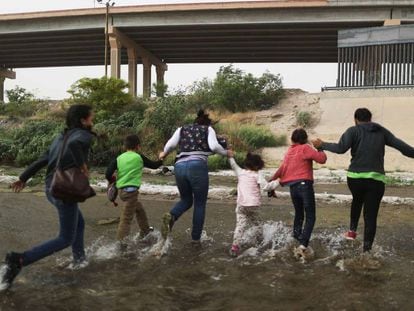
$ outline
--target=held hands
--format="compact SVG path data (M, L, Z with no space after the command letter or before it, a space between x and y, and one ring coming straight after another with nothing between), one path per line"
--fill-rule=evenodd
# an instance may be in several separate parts
M319 138L311 140L311 142L316 149L320 149L323 143L323 141Z
M167 156L168 154L164 152L160 152L159 155L159 160L163 161Z
M228 150L227 151L227 157L229 158L233 158L234 156L234 151L230 149Z
M81 171L85 176L89 178L90 177L90 173L88 168L86 164L85 164L81 167Z
M26 184L26 183L20 180L19 180L15 182L10 185L10 188L14 191L12 192L18 193L20 192L25 188Z

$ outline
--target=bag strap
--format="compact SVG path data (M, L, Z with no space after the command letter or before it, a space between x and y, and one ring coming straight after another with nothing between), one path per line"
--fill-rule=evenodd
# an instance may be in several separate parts
M59 168L60 162L63 155L64 150L67 144L67 142L72 133L69 133L69 131L65 133L64 136L63 140L59 153L56 165L56 168Z

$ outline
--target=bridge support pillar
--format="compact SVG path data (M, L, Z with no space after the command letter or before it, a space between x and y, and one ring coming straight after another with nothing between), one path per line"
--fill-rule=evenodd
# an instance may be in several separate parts
M4 102L4 91L5 91L4 87L4 83L6 78L13 79L17 78L16 77L16 73L13 71L8 69L0 68L0 102Z
M4 85L5 77L1 77L0 75L0 103L3 102L4 102Z
M166 70L165 66L156 65L157 85L159 86L164 85L165 81L165 74ZM163 95L162 92L162 91L159 87L157 90L157 94L155 94L159 97Z
M133 48L129 48L127 49L128 57L128 74L129 92L132 96L136 97L137 95L137 53L135 49Z
M137 95L136 86L137 75L136 66L138 58L142 59L144 69L143 72L143 96L147 98L151 96L151 69L152 65L159 67L165 71L168 70L168 66L163 61L115 27L111 26L109 29L109 33L111 49L111 76L119 78L120 76L121 52L121 48L123 47L128 49L129 79L130 87L130 93ZM131 54L134 50L135 56Z
M151 73L152 65L151 61L147 58L142 58L143 68L143 97L145 98L149 98L151 95Z
M120 41L116 38L110 37L110 41L109 39L111 49L110 52L111 73L111 77L118 78L119 80L121 73L121 50L122 46Z

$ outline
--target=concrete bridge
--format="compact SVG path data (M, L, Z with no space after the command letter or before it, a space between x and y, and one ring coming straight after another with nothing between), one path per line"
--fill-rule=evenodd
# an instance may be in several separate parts
M144 95L149 97L151 86L151 65L157 68L157 82L162 82L168 63L200 63L239 62L243 63L296 62L312 63L337 62L338 58L337 42L339 30L379 26L386 24L414 24L414 13L413 0L392 1L336 0L281 0L277 1L254 1L132 6L111 8L109 33L111 76L120 77L120 64L128 64L130 92L136 96L137 82L137 64L143 64ZM4 78L14 78L13 68L74 66L102 65L104 61L105 43L105 8L0 15L0 101L2 96Z

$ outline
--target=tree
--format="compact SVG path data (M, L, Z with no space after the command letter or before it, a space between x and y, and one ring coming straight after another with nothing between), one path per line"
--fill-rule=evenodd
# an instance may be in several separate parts
M221 67L213 81L207 79L197 82L193 85L191 98L192 104L207 106L222 110L228 110L232 112L242 112L250 110L261 110L269 108L278 103L283 94L282 80L280 75L274 75L269 72L265 72L262 76L258 78L249 73L247 74L243 71L234 67L233 65Z
M74 83L68 91L71 96L71 101L75 103L79 103L91 105L96 111L98 119L106 118L108 116L118 113L123 107L132 103L134 98L127 92L128 83L120 79L103 77L101 78L83 78Z

